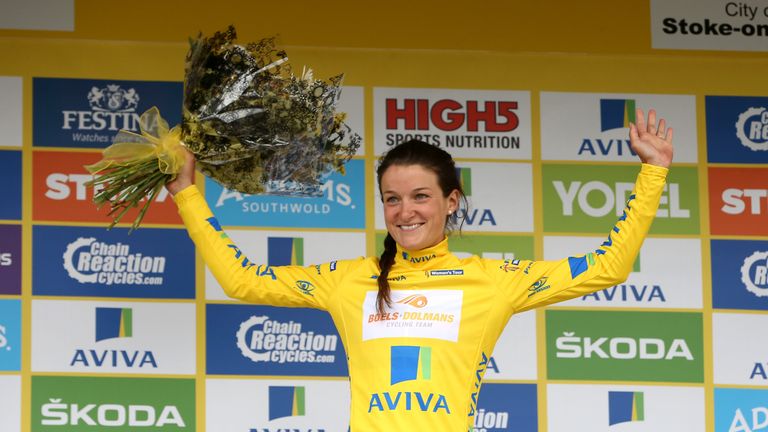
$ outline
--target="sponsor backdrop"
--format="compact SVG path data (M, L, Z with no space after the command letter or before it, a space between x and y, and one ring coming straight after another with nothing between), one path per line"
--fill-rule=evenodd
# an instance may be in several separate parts
M171 197L163 191L139 230L129 234L126 223L107 231L108 213L95 207L85 165L95 162L120 129L137 131L140 114L156 105L172 125L181 120L186 37L236 24L242 41L279 33L296 69L312 64L316 76L346 73L340 108L364 143L342 173L325 178L323 196L310 199L239 194L199 176L198 184L219 221L254 263L264 266L315 264L380 253L386 232L375 174L375 159L401 141L416 137L451 152L471 205L456 212L464 218L463 233L448 240L456 255L503 259L557 259L593 250L606 239L632 189L639 166L627 137L636 109L655 107L675 129L675 160L656 220L626 283L557 305L513 316L490 357L471 432L647 431L768 432L768 88L765 84L768 8L765 0L645 0L607 9L602 1L539 3L493 1L493 8L468 6L460 15L443 5L395 0L395 8L342 13L332 7L237 1L225 7L201 2L107 3L91 0L32 0L8 3L0 16L0 59L0 103L0 430L7 432L119 430L345 432L350 425L347 357L330 317L323 311L244 304L228 299L202 263L184 229ZM440 336L450 342L461 325L460 319ZM359 4L346 0L334 4L347 12L359 9Z

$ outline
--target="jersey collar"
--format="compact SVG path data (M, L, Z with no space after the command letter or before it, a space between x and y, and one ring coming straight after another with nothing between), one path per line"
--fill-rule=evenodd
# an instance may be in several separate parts
M406 267L413 269L419 269L434 268L447 265L450 260L451 255L448 248L448 241L445 237L441 242L436 245L429 248L414 251L401 248L400 245L397 245L397 253L395 257L395 265Z

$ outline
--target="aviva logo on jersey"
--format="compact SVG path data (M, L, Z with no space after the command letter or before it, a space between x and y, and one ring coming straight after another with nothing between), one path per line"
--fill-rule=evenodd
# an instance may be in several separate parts
M368 412L377 411L394 411L398 410L430 412L435 413L442 412L450 414L450 410L445 396L441 394L425 393L418 391L388 391L373 394L370 399ZM431 380L432 374L432 352L431 347L419 346L391 346L391 373L390 384L394 385L405 381L422 380Z
M609 391L609 425L611 426L620 423L640 421L644 421L644 394L640 392Z
M305 415L305 387L287 386L269 386L269 421L279 418Z
M629 127L629 124L635 122L635 100L629 99L600 99L601 133L609 130Z
M282 237L268 237L268 265L273 266L291 265L304 266L304 241L302 238Z
M132 337L133 319L132 309L128 308L118 308L96 307L96 341L114 338Z

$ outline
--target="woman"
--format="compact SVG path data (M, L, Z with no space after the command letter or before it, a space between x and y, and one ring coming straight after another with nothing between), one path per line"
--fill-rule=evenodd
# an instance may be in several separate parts
M643 163L634 191L625 210L604 244L595 252L558 261L497 260L474 257L461 260L447 250L446 226L464 198L451 155L436 147L413 140L393 148L381 161L377 173L388 233L382 258L369 257L305 267L293 266L276 267L261 277L221 229L194 185L194 160L190 157L183 173L168 185L191 236L207 264L229 296L254 303L328 310L345 345L350 373L352 403L350 424L352 431L471 431L483 373L496 341L512 314L591 293L624 282L655 214L672 158L672 133L651 109L647 125L642 111L637 111L637 124L630 127L631 146Z

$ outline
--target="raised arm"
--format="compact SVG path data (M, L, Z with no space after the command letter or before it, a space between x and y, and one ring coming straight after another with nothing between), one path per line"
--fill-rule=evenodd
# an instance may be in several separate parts
M563 301L588 294L623 282L629 275L638 252L656 214L673 153L672 130L667 128L663 119L657 123L655 110L649 110L647 124L642 110L637 110L637 124L630 125L630 138L632 147L643 163L632 193L621 216L609 233L606 240L596 250L585 255L573 256L557 261L522 261L510 263L486 261L487 270L506 294L511 309L518 312Z

